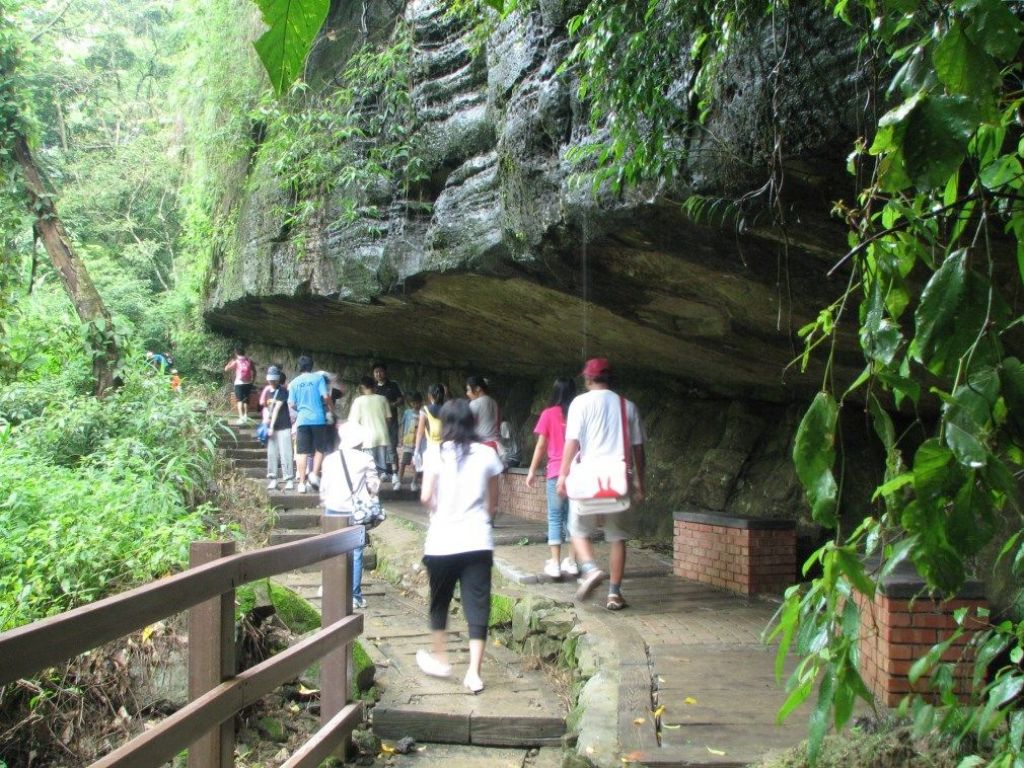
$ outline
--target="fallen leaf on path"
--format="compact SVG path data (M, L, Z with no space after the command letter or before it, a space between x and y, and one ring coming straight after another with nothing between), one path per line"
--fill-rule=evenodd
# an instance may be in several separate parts
M380 747L381 753L387 755L391 755L395 753L395 749L393 746L386 744L382 742Z
M620 758L621 762L627 764L637 762L641 762L647 758L646 753L642 751L636 750L625 755Z
M647 722L647 719L643 717L639 717L634 719L633 723L636 725L641 725Z
M305 696L311 696L320 692L319 689L314 689L308 688L304 685L300 683L300 684L297 690L298 694Z
M664 677L660 675L657 676L657 681L662 684L666 682Z
M718 756L722 756L726 755L726 751L714 749L709 746L706 746L707 751L711 754Z
M665 705L660 705L651 713L655 718L659 718L664 713L665 709Z
M684 704L690 705L694 705L698 703L696 698L692 697L693 696L689 696L684 699Z
M663 723L661 727L664 729L677 730L681 728L681 724L667 724Z
M287 708L290 713L294 714L298 714L301 710L298 704L295 704L294 702L289 704Z

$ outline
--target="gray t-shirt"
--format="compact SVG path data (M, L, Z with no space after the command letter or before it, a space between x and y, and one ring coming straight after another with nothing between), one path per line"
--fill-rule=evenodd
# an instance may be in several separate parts
M498 441L500 436L499 429L499 411L496 400L485 394L470 401L470 409L475 416L477 434L481 441Z

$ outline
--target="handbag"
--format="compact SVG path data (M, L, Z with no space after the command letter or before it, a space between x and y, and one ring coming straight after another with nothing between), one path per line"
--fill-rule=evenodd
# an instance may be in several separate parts
M621 457L611 456L585 457L578 453L571 464L566 481L566 491L568 498L575 504L578 515L591 515L610 514L624 511L630 508L630 459L628 423L626 413L625 399L620 396L620 408L623 438L623 453Z
M370 493L365 484L365 475L358 489L354 488L344 455L344 447L338 449L353 505L353 511L351 516L353 524L365 526L369 530L376 527L386 519L386 513L377 496Z

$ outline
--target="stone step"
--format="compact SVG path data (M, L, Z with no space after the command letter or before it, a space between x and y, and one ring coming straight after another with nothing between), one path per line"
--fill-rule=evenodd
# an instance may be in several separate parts
M430 634L423 605L405 597L393 586L385 584L383 596L369 600L362 642L374 644L388 663L377 668L377 679L383 693L374 710L374 733L387 741L410 735L419 742L466 744L514 747L536 747L558 745L566 730L564 705L553 692L551 682L530 661L495 643L487 643L482 674L486 687L482 695L475 696L460 685L466 666L468 641L461 616L453 617L448 635L449 658L453 664L453 677L445 679L427 677L420 672L415 661L416 650L430 646Z
M302 494L292 491L277 490L277 491L267 491L267 497L269 505L274 508L283 510L302 509L314 509L318 507L320 502L319 494L313 491Z
M245 469L259 468L263 469L263 474L265 477L266 463L266 459L265 456L260 458L252 458L232 459L233 462L236 468Z
M301 540L320 534L319 528L288 529L280 528L275 528L271 533L269 539L269 545L272 546Z
M229 458L242 460L249 459L258 459L266 461L267 452L265 448L247 448L227 447L222 449L223 454Z
M318 533L321 520L322 512L321 508L304 508L302 509L288 509L278 513L275 528L280 529L288 529L292 530L303 529L316 528Z

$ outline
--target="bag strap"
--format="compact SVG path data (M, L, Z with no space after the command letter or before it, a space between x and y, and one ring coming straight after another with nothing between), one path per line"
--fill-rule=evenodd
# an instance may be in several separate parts
M627 472L627 477L629 473L631 462L631 456L629 435L628 422L626 411L626 401L620 394L620 409L622 424L622 428L624 448L624 460L626 464Z
M364 474L357 489L352 483L351 478L344 455L344 447L339 447L338 450L342 465L346 478L347 483L350 490L350 498L354 500L356 496L357 491L365 487L366 478Z

